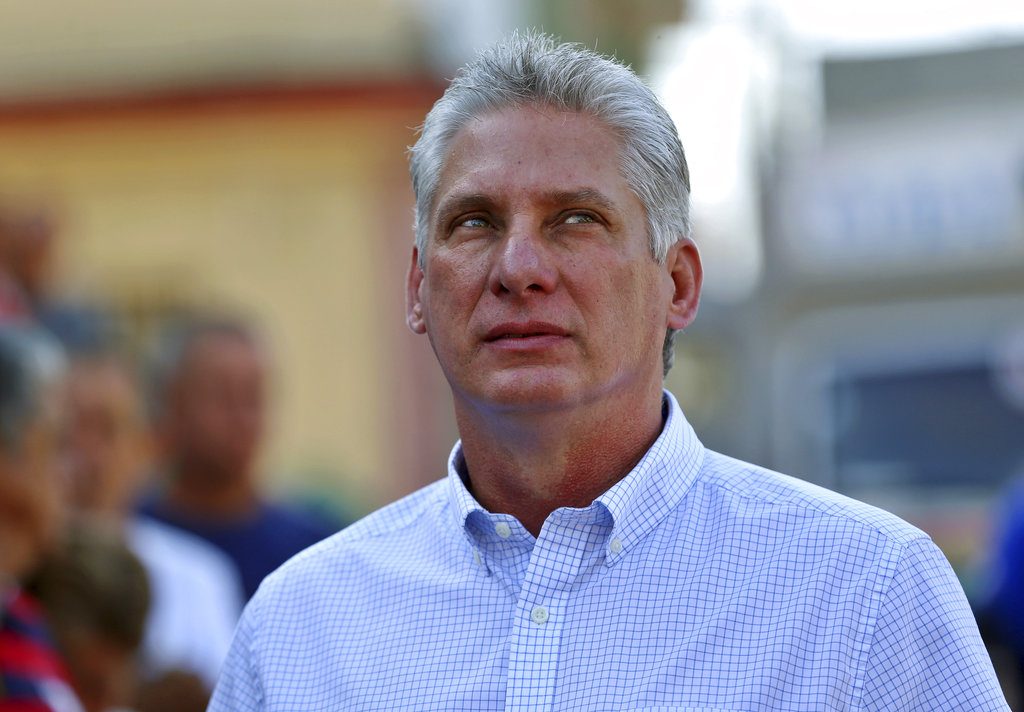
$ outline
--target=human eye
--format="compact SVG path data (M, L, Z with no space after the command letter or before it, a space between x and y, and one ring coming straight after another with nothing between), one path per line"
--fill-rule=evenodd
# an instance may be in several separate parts
M473 213L464 213L456 216L447 221L445 231L447 238L457 243L489 236L495 229L494 219L487 213L475 212Z
M459 228L481 229L489 227L490 223L484 218L480 216L470 216L465 218L461 218L455 221L454 227Z
M589 224L596 223L597 219L591 214L584 212L573 212L566 216L563 223L570 225Z

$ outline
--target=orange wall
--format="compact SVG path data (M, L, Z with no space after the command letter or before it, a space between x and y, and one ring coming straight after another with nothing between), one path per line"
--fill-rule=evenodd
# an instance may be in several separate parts
M272 338L277 370L274 437L268 448L267 471L275 485L321 488L351 499L358 510L378 504L442 474L453 431L443 384L424 340L406 333L402 308L404 271L411 242L411 204L403 151L436 94L434 87L408 86L222 95L56 107L8 107L0 112L0 191L53 196L63 216L59 261L60 286L64 293L98 295L134 314L172 303L219 305L253 314Z

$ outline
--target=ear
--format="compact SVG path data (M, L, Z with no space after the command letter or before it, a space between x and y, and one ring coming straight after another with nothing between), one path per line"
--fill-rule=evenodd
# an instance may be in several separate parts
M411 261L407 277L406 292L406 313L407 324L412 331L417 334L426 334L426 325L423 314L423 307L420 294L420 289L425 275L419 263L418 247L414 246L411 255Z
M701 260L695 243L690 238L684 238L673 245L669 250L666 260L666 266L673 285L673 293L667 320L667 327L673 329L683 329L689 326L696 317L699 304L703 275Z

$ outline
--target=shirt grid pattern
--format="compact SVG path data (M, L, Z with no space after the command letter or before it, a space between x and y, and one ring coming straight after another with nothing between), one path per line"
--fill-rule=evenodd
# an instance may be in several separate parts
M272 710L613 710L667 707L691 710L1007 710L959 584L940 552L923 533L886 513L805 483L703 449L672 396L666 393L667 420L660 437L633 470L589 507L553 511L535 540L512 516L486 512L463 484L460 448L453 449L448 477L368 517L294 559L265 581L245 613L210 707L213 712Z

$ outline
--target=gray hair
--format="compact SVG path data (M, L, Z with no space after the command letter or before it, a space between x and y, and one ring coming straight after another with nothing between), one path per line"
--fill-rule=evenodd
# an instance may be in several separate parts
M577 44L561 44L548 34L514 32L463 67L428 114L415 144L410 150L410 169L416 202L414 230L422 267L440 175L448 156L449 145L459 130L475 117L504 108L535 104L588 114L600 120L617 134L623 146L619 158L622 175L645 208L651 253L658 262L663 262L672 244L690 235L690 187L687 163L674 123L649 87L630 68ZM675 330L667 330L663 356L665 374L671 368Z
M0 449L6 452L16 452L19 448L26 431L41 414L45 391L61 379L66 369L65 357L57 342L38 329L23 324L0 324Z

